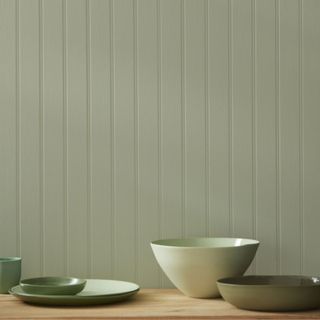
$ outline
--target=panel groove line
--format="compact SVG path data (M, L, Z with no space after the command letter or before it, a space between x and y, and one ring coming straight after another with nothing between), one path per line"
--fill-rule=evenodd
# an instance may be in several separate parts
M70 274L69 273L69 239L68 235L69 227L68 199L68 187L69 183L68 178L69 175L68 170L68 149L69 151L68 142L68 78L67 41L68 41L67 34L67 8L66 1L61 0L62 4L62 43L63 53L62 51L63 59L63 80L62 78L63 85L63 175L64 179L63 183L64 205L64 244L65 242L64 251L64 269L66 275Z
M280 76L279 71L280 65L279 58L280 52L279 43L280 39L279 34L279 24L280 20L279 5L279 1L275 0L275 55L276 59L275 64L275 96L276 120L275 118L276 123L275 127L276 151L275 156L276 154L276 232L277 254L277 273L281 275L281 233L280 235L281 227L281 214L280 209L281 205L280 184L281 186L280 175L280 136L280 111L279 94L280 96L279 79Z
M210 137L209 130L210 126L209 95L209 42L209 30L208 26L209 20L209 0L204 0L204 53L204 79L205 87L204 91L205 99L205 197L206 227L206 236L210 236L210 226L212 222L210 218L212 217L210 214L210 179L210 165L209 167L210 159Z
M252 67L252 121L252 193L253 191L252 200L252 221L253 219L252 228L252 235L254 239L256 238L257 228L257 203L257 156L257 136L256 138L257 130L256 107L257 102L256 99L256 0L251 0L251 22L252 34L251 45ZM256 260L253 263L253 273L256 274Z
M186 65L186 58L185 35L185 25L186 21L185 12L185 0L181 0L180 13L180 18L181 26L180 24L181 32L181 93L181 191L182 189L181 205L182 209L181 222L182 237L184 238L186 235L186 183L185 179L186 173L186 88L186 77L185 73Z
M157 171L158 186L158 238L162 240L163 218L162 220L163 200L163 175L162 177L163 169L163 161L162 156L163 152L162 137L162 101L161 97L162 93L162 84L161 86L162 78L162 40L161 42L162 35L161 31L162 27L161 22L161 0L157 0L157 53L158 51L157 60L157 103L158 121L157 125L158 133L158 173ZM163 275L159 267L158 269L158 284L160 288L163 288Z
M45 259L44 261L45 253L45 192L44 188L45 184L44 165L45 167L44 142L44 114L43 91L43 41L43 0L39 0L38 4L39 14L39 133L39 146L40 150L39 155L39 176L40 212L40 230L41 248L41 252L40 269L41 275L45 275Z
M91 222L92 206L92 146L92 103L91 98L92 94L91 59L91 21L90 0L86 0L86 76L87 86L86 90L87 98L87 148L87 250L88 254L87 261L87 273L89 277L91 277L92 253L92 226Z
M134 266L135 280L136 282L139 278L140 273L138 263L140 255L139 245L138 240L138 236L140 232L140 228L139 226L140 220L140 216L139 212L140 208L140 170L139 155L140 151L139 144L139 108L138 85L139 87L138 78L138 43L138 31L137 33L138 15L137 11L138 9L138 0L133 0L133 56L134 62L133 66L134 82L134 98L133 96L134 104L134 164L135 196L134 194L135 200L134 216L135 240L135 257Z
M229 120L228 125L229 133L228 131L229 139L229 156L228 154L229 171L228 175L229 175L228 183L229 183L228 189L229 193L229 236L234 236L234 225L233 202L233 22L232 24L233 17L232 13L233 7L233 0L228 0L228 116Z
M110 237L111 239L111 257L110 255L111 263L111 277L114 277L115 271L115 254L116 250L115 245L115 232L114 234L115 226L115 164L115 104L114 97L115 93L114 84L114 74L115 70L114 61L114 5L113 0L109 0L109 5L110 9L109 16L109 20L110 35L109 33L110 41L110 152L111 174L111 182L110 180L111 188L111 226L112 224Z
M16 236L17 246L16 251L18 256L22 256L21 245L21 183L21 128L21 107L20 100L21 86L20 82L21 77L20 70L20 0L15 0L15 11L16 19L15 24L16 30L16 42L15 40L16 50L16 98L16 142L15 140L16 146Z
M304 138L303 133L304 129L303 125L304 121L303 106L303 49L303 11L302 0L298 0L299 2L299 201L300 223L300 274L304 274L304 219L304 198L303 194L304 184L304 170L303 172L304 164L304 143L303 145Z

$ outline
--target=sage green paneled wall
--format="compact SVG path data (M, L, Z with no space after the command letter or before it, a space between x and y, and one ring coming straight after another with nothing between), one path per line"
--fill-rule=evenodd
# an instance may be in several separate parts
M159 238L197 236L230 236L259 238L262 243L251 271L261 273L319 274L320 266L319 244L320 238L320 0L34 0L0 0L0 256L21 255L23 259L23 273L25 277L47 274L67 274L84 277L101 277L133 280L146 287L169 286L168 282L159 270L153 258L149 245L150 240Z

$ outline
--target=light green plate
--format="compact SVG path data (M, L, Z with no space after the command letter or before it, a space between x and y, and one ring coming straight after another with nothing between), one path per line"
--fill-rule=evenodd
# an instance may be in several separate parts
M112 280L106 280L88 279L85 288L79 293L75 295L51 295L29 294L23 291L20 286L16 286L10 289L8 292L25 302L36 304L51 305L62 305L66 306L71 305L90 305L114 303L125 300L137 293L140 287L136 284L128 282Z
M217 281L218 287L223 298L230 303L237 307L242 309L274 312L281 311L295 311L320 308L320 278L308 276L245 276L243 277L238 277L221 279Z

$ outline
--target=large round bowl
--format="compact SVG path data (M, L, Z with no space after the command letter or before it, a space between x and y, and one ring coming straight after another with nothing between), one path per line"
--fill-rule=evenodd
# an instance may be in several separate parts
M151 245L154 254L161 268L174 285L186 295L191 297L200 298L211 298L220 296L217 286L216 281L221 278L240 276L246 271L253 259L259 244L257 240L233 238L193 238L191 239L169 239L153 241Z

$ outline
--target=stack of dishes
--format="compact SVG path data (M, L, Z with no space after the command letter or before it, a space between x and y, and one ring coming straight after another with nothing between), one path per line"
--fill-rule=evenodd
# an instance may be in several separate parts
M294 311L320 308L320 277L300 276L242 276L253 260L259 245L259 241L251 239L229 238L193 238L191 239L169 239L153 241L151 245L155 257L162 269L175 286L186 295L195 298L214 298L222 296L225 300L237 307L243 309L263 311ZM90 279L86 280L76 278L54 277L44 277L22 280L19 285L10 289L10 293L23 301L30 303L49 305L91 305L112 303L125 300L137 293L140 289L137 284L123 281Z
M137 293L140 287L136 284L128 282L112 280L107 280L89 279L87 280L75 278L55 277L43 277L41 278L37 278L22 280L18 286L11 288L9 292L13 295L25 302L37 304L52 305L88 305L105 304L117 302L125 300Z
M320 308L320 277L294 276L242 276L253 260L259 245L259 241L250 239L228 238L193 238L191 239L170 239L154 241L151 246L157 261L164 272L174 285L187 296L198 298L213 298L221 296L228 302L241 309L265 311L293 311Z

